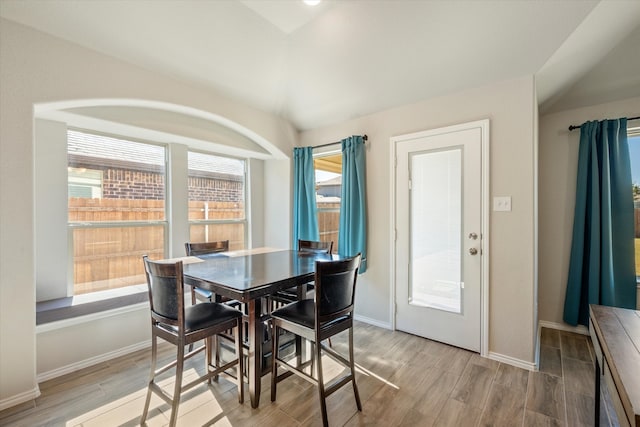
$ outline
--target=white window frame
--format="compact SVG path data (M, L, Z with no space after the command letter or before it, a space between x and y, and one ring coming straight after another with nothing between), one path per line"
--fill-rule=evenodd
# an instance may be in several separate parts
M243 162L243 200L244 214L243 219L209 220L188 220L189 233L192 225L211 225L234 224L243 224L243 249L248 248L249 236L249 223L248 218L249 214L248 193L249 195L248 186L249 181L248 166L248 159L199 150L190 150L188 152L196 153L237 160ZM187 178L189 175L189 169L187 165ZM187 204L190 198L187 195Z
M166 144L157 143L119 135L112 135L90 130L73 128L69 127L69 130L100 136L115 138L138 143L162 147L164 151L164 193L165 197L164 212L164 220L148 221L129 221L73 222L67 221L68 245L67 257L68 261L67 288L67 296L76 296L74 282L74 257L73 234L74 230L83 229L118 228L149 227L163 226L163 257L168 257L168 252L171 228L169 220L169 206L171 202L168 186L170 181L169 156L169 146ZM138 285L130 285L119 289L131 288ZM86 294L92 294L106 291L94 291Z
M313 153L313 159L325 157L329 157L341 154L342 153L341 149L337 148L338 149L329 149L321 152ZM315 191L317 214L319 218L320 213L323 212L327 213L334 212L339 212L342 208L342 204L340 201L340 207L336 208L320 208L317 202L317 190ZM338 241L336 240L333 246L335 252L338 245ZM339 229L338 231L338 239L339 237ZM318 181L315 181L316 186ZM316 179L314 175L314 180Z
M184 256L184 242L189 241L188 198L187 184L188 180L188 151L197 147L202 153L243 160L245 167L244 196L245 200L244 237L246 246L251 248L254 226L261 233L261 224L252 224L252 188L260 188L261 182L253 182L254 177L251 171L255 160L259 178L262 173L262 165L258 160L241 155L231 155L187 142L165 141L155 141L153 137L133 136L126 132L118 133L87 127L73 126L66 122L35 117L34 132L36 231L35 248L36 256L36 322L40 327L51 322L61 324L67 321L82 323L87 314L102 316L101 312L111 313L115 307L126 310L136 306L145 306L147 288L146 283L111 290L99 291L73 296L73 272L72 231L69 225L68 184L68 131L73 130L165 147L165 220L140 223L121 222L112 225L119 227L125 226L158 225L164 226L164 253L167 258ZM89 223L74 223L73 227L88 227ZM101 222L96 227L105 227L109 223ZM86 304L90 304L90 308L82 308Z

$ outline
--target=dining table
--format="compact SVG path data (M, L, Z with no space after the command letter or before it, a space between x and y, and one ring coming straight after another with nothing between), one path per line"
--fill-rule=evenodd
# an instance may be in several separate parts
M256 409L259 404L261 388L261 378L264 372L268 372L263 364L263 346L266 311L263 305L270 295L282 290L297 287L300 299L306 294L306 284L314 280L316 261L329 261L340 257L334 255L288 250L262 249L257 249L198 256L197 261L184 263L184 283L193 286L211 291L219 299L224 297L241 302L246 306L248 344L248 384L251 406Z

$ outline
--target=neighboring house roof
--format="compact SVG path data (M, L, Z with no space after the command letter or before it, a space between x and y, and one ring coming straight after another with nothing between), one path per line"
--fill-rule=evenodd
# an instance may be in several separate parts
M316 183L317 187L332 186L337 186L341 185L342 178L342 174L334 178L324 181Z
M341 199L340 197L334 196L323 196L319 194L316 194L316 203L340 203Z
M113 165L114 161L129 165L133 163L145 165L164 165L165 161L164 150L161 146L125 140L113 137L88 133L68 129L68 155L85 158L108 159L108 164ZM213 172L226 175L244 176L244 162L237 159L229 158L194 152L189 152L189 171Z

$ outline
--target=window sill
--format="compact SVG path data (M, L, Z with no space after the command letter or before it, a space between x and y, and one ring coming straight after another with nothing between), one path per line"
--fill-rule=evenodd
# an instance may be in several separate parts
M55 299L36 303L36 326L39 327L56 322L79 318L85 316L94 315L124 308L133 309L135 305L147 304L148 298L148 293L146 285L138 285L125 288L99 292L71 297Z

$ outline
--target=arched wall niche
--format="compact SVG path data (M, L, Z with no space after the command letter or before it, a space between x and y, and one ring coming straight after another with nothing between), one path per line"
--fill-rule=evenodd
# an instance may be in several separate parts
M257 133L238 123L216 114L186 106L158 101L134 99L87 99L83 100L69 100L34 104L34 117L66 123L68 127L73 127L164 143L181 143L193 149L212 151L232 156L265 160L270 159L285 159L289 158L278 147Z

